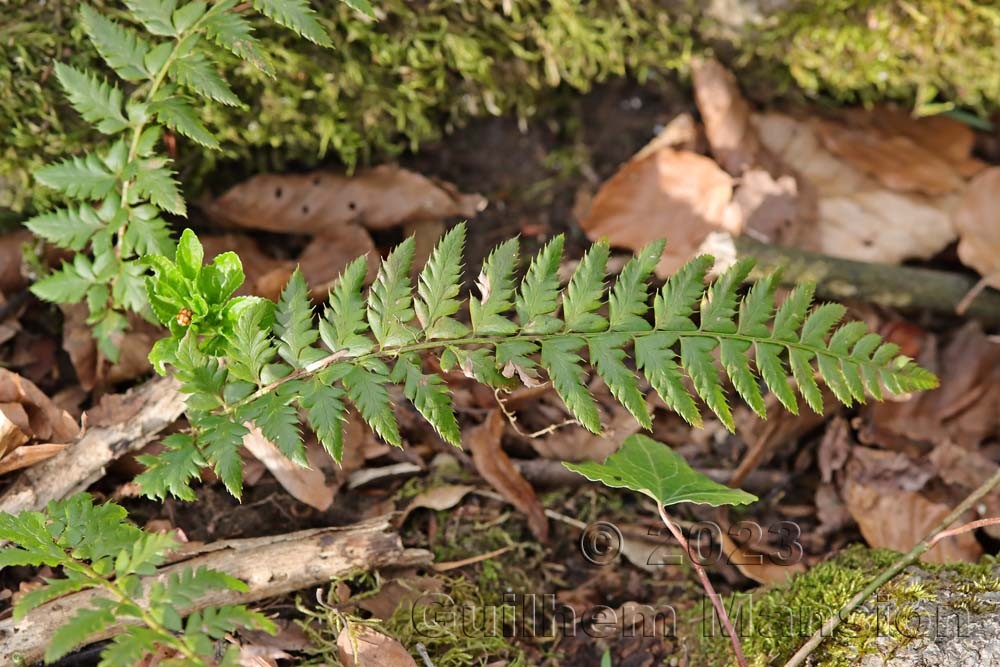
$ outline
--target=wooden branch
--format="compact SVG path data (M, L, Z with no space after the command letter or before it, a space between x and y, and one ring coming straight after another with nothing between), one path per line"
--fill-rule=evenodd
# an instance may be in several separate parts
M112 425L88 428L79 439L57 455L22 472L7 491L0 498L0 511L15 514L28 510L40 510L50 501L64 498L84 490L103 476L108 465L126 453L137 450L149 443L160 431L174 422L183 412L184 398L175 379L170 377L153 379L130 391L123 398L119 410L121 419Z
M212 590L177 612L183 617L208 606L247 603L325 584L333 578L357 571L396 566L426 565L432 561L432 555L424 550L404 548L398 534L390 530L393 514L351 526L308 530L270 537L222 541L205 545L189 545L176 554L174 563L160 569L156 575L142 578L145 591L155 578L161 580L181 569L203 566L224 572L248 583L249 591L245 593L226 590ZM59 598L34 610L16 626L11 619L0 620L0 655L30 664L40 661L55 630L100 593L88 590ZM89 638L91 643L107 639L121 632L126 624L118 623Z
M747 236L733 238L738 256L754 257L757 261L755 277L782 268L782 283L790 285L802 282L812 282L817 284L817 296L828 299L865 301L904 311L927 310L940 315L956 316L956 309L979 282L973 277L956 273L922 268L854 261L760 242ZM991 288L985 288L969 302L963 317L979 320L988 328L1000 328L1000 292Z

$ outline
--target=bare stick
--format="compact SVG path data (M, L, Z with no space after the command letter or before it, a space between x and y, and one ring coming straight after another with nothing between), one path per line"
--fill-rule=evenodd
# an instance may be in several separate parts
M719 596L712 585L704 569L691 553L689 544L682 532L672 521L666 513L664 506L657 502L657 506L661 519L688 555L690 561L697 574L719 617L722 624L730 638L739 667L748 667L743 653L740 641Z
M992 518L986 518L964 524L956 528L938 533L930 542L929 548L933 548L939 542L944 539L975 530L984 527L992 525L1000 524L1000 517L994 517Z
M55 456L22 472L0 499L0 511L15 514L25 511L42 509L49 501L59 500L84 490L104 475L107 465L128 452L134 451L149 443L160 431L174 422L184 410L184 397L175 378L169 377L150 380L122 397L119 409L123 414L119 423L88 428L80 438Z
M838 627L842 620L848 616L883 585L892 579L907 567L915 562L936 543L938 535L945 532L951 524L957 520L1000 483L1000 468L994 474L968 496L920 541L908 552L900 557L888 568L881 573L846 603L841 609L826 620L821 628L798 650L785 665L785 667L797 667L803 664L807 657Z
M222 541L205 545L188 545L173 555L173 564L162 568L154 575L142 578L146 591L154 580L162 580L180 569L206 567L224 572L249 583L249 591L211 590L177 611L182 617L209 606L247 603L323 584L354 571L394 566L426 565L432 560L430 552L404 548L398 535L390 530L391 514L347 527L314 529L270 537ZM55 631L83 607L87 606L103 592L87 590L61 597L38 608L16 625L10 618L0 621L0 656L12 659L18 655L27 665L40 661ZM90 643L106 639L123 631L126 626L117 622L89 638Z

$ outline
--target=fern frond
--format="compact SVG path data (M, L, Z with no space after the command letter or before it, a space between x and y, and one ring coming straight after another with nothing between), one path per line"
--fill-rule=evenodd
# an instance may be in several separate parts
M342 456L342 419L349 403L381 438L397 446L403 442L394 412L394 385L446 441L459 444L461 431L446 381L422 355L436 356L441 370L456 369L499 390L548 379L572 416L595 434L601 431L601 412L591 392L588 366L645 429L653 426L642 383L647 382L666 404L693 425L701 424L700 403L713 412L728 429L733 429L732 394L765 417L764 386L788 409L798 410L795 386L811 409L823 411L818 376L846 404L888 391L911 391L934 386L936 379L857 322L837 326L845 312L842 306L827 303L810 310L812 288L798 288L775 309L775 278L759 281L741 299L740 290L753 262L739 261L711 285L705 280L712 258L702 256L689 262L651 298L648 285L664 245L653 243L627 264L610 289L604 284L608 247L598 243L587 252L564 290L557 276L563 240L555 237L532 259L515 296L516 239L503 243L488 256L478 278L479 296L469 298L471 328L461 323L460 276L465 228L462 224L443 237L413 289L409 280L414 240L408 239L387 255L370 290L364 291L366 264L362 258L351 263L335 284L321 321L314 324L305 283L297 272L282 293L274 324L269 323L270 302L242 300L230 308L228 318L212 320L211 311L197 321L204 351L192 349L193 331L177 332L176 354L167 345L157 359L167 358L188 391L204 391L192 407L238 423L251 420L290 457L304 465L297 408L304 408L306 421L336 460ZM175 263L161 257L151 263L165 285L193 272L196 251L186 233ZM211 320L223 329L225 359L209 349L220 334L205 324ZM275 339L285 364L271 363ZM153 493L166 487L160 480Z
M254 8L278 23L317 45L327 47L332 46L329 36L316 19L316 15L306 0L253 0Z
M138 81L148 77L149 73L145 68L144 62L150 44L135 31L108 18L88 5L82 5L81 10L81 18L85 31L99 54L118 76L127 81Z
M107 134L115 134L126 128L128 123L122 112L123 94L117 87L94 76L86 74L71 66L56 62L55 70L56 75L70 102L85 120L93 124L101 132Z

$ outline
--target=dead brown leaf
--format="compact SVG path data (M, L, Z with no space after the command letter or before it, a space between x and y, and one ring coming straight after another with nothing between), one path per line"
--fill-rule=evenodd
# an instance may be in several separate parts
M599 190L585 218L580 221L580 226L593 241L606 236L613 245L636 251L653 240L667 238L667 249L657 269L658 276L669 276L698 252L698 248L711 232L724 230L737 235L742 231L742 223L730 211L734 180L711 159L688 151L662 147L655 151L629 161Z
M493 410L483 423L470 429L464 434L463 441L469 448L476 468L483 478L507 500L527 516L529 528L538 540L544 543L548 538L548 524L543 508L530 484L519 473L501 446L501 439L507 422L500 411Z
M721 166L731 175L738 176L751 167L759 163L759 154L763 147L751 122L751 109L739 90L734 75L715 59L697 58L691 62L695 99L703 120L707 137L713 153Z
M23 432L26 437L38 441L53 443L68 443L75 439L79 432L79 427L69 414L59 408L32 382L6 369L0 368L0 411Z
M398 522L403 523L410 513L416 509L426 508L440 511L451 508L458 504L474 487L467 485L443 485L432 488L417 495L404 510Z
M963 263L979 272L987 284L1000 290L1000 218L997 213L1000 208L1000 167L993 167L980 173L971 181L955 211L952 219L959 236L958 254Z
M890 135L875 131L851 128L836 122L819 120L815 124L823 146L832 153L849 164L873 177L887 188L902 192L917 192L933 196L948 194L962 188L965 182L952 165L927 150L905 135Z
M0 291L8 294L27 285L28 280L23 271L23 253L22 249L25 244L31 242L35 239L27 229L0 235Z
M405 223L454 217L472 218L485 207L485 200L478 195L463 194L450 184L438 182L411 171L384 164L350 177L328 172L315 172L307 174L262 174L232 188L218 198L203 200L201 204L206 214L217 222L244 228L295 234L331 234L344 225L360 225L368 229L380 230L392 228Z
M147 374L152 370L147 356L155 341L163 336L164 330L133 313L128 314L129 327L126 331L115 334L113 340L120 355L118 361L113 364L98 352L91 325L87 324L88 308L83 304L61 305L64 316L63 338L62 346L69 356L81 386L88 391L101 384L118 384Z
M243 444L252 455L262 462L288 492L298 500L321 511L327 510L331 505L337 488L327 484L325 475L317 467L305 468L293 462L281 453L279 449L265 437L258 427L248 424L249 432L243 439Z
M763 145L814 187L818 203L816 223L803 232L801 244L805 248L834 256L866 261L897 263L909 258L927 258L937 253L956 237L949 214L955 202L955 197L933 197L891 190L848 162L836 156L823 145L816 123L770 112L754 118Z
M18 446L0 460L0 475L19 469L25 468L50 458L70 445L50 443L44 444Z
M368 626L351 625L344 628L338 636L337 643L340 661L347 667L417 667L416 663L399 641L379 632Z
M389 619L401 605L410 607L423 596L442 592L444 584L442 579L430 576L422 576L411 570L389 581L384 582L377 592L358 600L357 606L371 613L374 617L385 620Z

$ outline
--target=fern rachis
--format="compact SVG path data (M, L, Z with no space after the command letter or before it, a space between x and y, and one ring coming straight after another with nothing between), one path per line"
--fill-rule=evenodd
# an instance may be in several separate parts
M571 414L593 432L601 431L600 414L587 388L585 358L617 399L648 429L651 423L634 366L665 403L694 425L699 422L696 395L732 430L733 422L723 378L728 377L742 399L764 416L762 386L774 391L785 408L798 410L793 384L813 410L823 410L815 374L830 385L838 399L847 404L881 394L882 387L897 393L935 387L936 379L856 321L837 326L846 311L836 303L810 309L812 289L800 286L775 310L775 280L763 279L741 299L738 290L753 265L741 260L707 287L704 279L712 258L694 258L651 297L649 280L664 244L652 243L628 263L610 288L604 283L608 246L598 243L586 255L565 289L557 278L563 239L555 237L532 261L519 287L514 283L513 260L519 251L516 238L505 242L489 255L477 280L479 294L470 298L470 326L455 318L461 309L459 275L466 230L463 222L444 236L413 287L409 280L412 238L388 255L366 296L363 287L363 262L353 262L334 285L318 325L301 274L294 274L277 305L260 298L201 293L193 264L181 271L163 257L151 261L156 276L149 281L150 298L173 335L157 344L151 356L160 372L172 365L188 393L193 442L188 451L218 468L218 461L199 442L220 418L236 424L253 421L287 454L300 451L299 407L327 449L337 457L342 450L341 421L349 404L386 442L402 445L387 387L396 384L445 440L460 446L460 435L447 386L440 375L424 369L420 354L435 355L444 371L456 369L498 389L511 389L517 378L546 373ZM157 497L181 489L188 496L192 468L149 457L150 468L139 478L147 492ZM200 245L192 232L183 233L177 257L201 257ZM191 300L205 303L187 326L179 326L174 317ZM236 494L241 488L238 467L230 466L222 481ZM238 448L239 431L234 429L228 449ZM684 377L692 380L695 396L688 390Z

